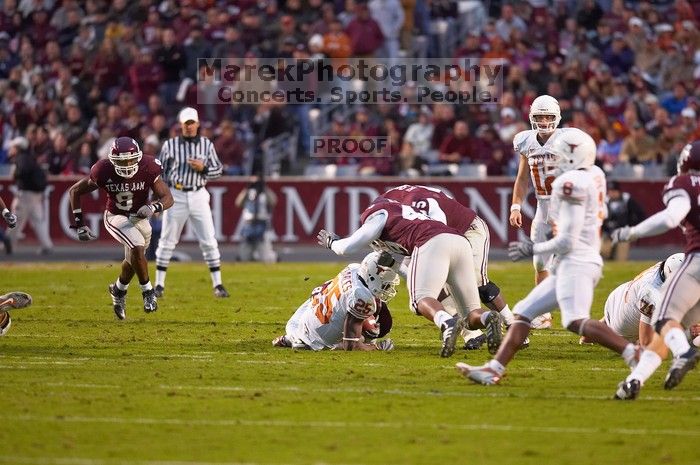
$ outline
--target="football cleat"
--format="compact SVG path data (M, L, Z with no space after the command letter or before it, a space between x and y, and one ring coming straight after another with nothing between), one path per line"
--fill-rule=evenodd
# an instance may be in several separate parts
M531 329L549 329L552 325L552 314L548 312L541 315L533 319L531 323Z
M162 298L164 293L164 287L160 285L156 285L154 288L154 291L156 298Z
M501 319L498 313L491 311L486 318L485 327L484 331L486 335L486 340L489 353L493 355L497 352L502 340L502 336Z
M500 381L501 377L496 371L486 365L476 367L460 362L455 365L456 370L466 378L476 383L484 385L492 385L496 384Z
M481 348L486 341L486 334L481 334L477 336L470 339L465 342L464 347L465 350L477 350Z
M157 299L155 295L155 290L153 289L142 292L143 300L143 307L145 312L148 313L155 312L157 309Z
M292 343L286 335L282 335L274 339L272 342L273 347L277 347L290 348L292 347Z
M117 285L113 283L109 285L109 292L112 298L113 305L113 309L116 317L120 320L124 320L126 318L125 311L126 306L125 301L127 291L123 290L119 290L116 286Z
M220 285L215 286L214 291L214 293L215 297L220 298L227 298L231 296L221 283Z
M636 399L640 391L641 387L640 381L636 379L632 379L631 381L623 381L618 384L618 387L614 397L614 399L621 400L632 400Z
M32 299L30 295L26 293L22 292L10 292L10 293L0 296L0 311L8 311L8 310L24 308L30 306L32 303Z
M440 356L444 358L451 357L454 353L457 337L459 336L462 326L462 319L460 316L456 316L444 322L441 329L442 335L442 341L443 341L440 353Z
M664 388L668 390L672 389L679 385L686 374L695 367L700 357L700 352L691 347L687 352L678 357L675 357L672 362L664 383Z

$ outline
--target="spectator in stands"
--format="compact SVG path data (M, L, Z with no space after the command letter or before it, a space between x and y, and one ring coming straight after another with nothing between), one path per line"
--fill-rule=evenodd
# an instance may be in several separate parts
M487 167L487 176L502 176L508 174L508 165L513 154L512 147L512 140L508 143L504 143L495 129L487 125L482 125L476 133L478 143L476 145L476 153L477 159Z
M163 78L160 87L160 92L164 99L166 104L170 106L175 103L175 99L182 75L182 71L185 66L185 54L183 48L176 41L176 37L172 28L164 28L161 36L162 44L155 52L155 60L161 67L163 71ZM224 55L216 55L219 57Z
M418 121L410 125L405 133L399 158L400 162L400 170L402 175L417 176L420 164L428 159L431 148L431 141L434 127L431 121L432 113L427 106L422 106L418 117Z
M692 107L687 107L682 110L681 114L680 129L683 140L687 142L700 139L700 127L697 120L696 112Z
M400 37L401 29L404 23L404 11L399 0L370 0L368 4L371 16L379 26L384 39L382 46L375 51L375 57L393 59L398 57L400 45L399 41Z
M515 110L510 107L503 107L500 112L500 121L495 124L495 128L501 141L508 144L512 144L513 137L519 132L525 130L527 128L523 121L519 121Z
M355 7L356 15L348 24L345 31L350 39L351 46L355 57L373 57L378 50L384 45L385 38L380 27L377 23L370 15L367 3L358 3Z
M603 11L598 4L596 0L584 0L576 16L578 25L589 31L596 29L597 24L603 16Z
M656 145L654 139L646 133L644 126L639 123L635 123L632 127L631 134L624 139L619 157L620 162L626 162L634 164L652 164L656 162Z
M513 6L509 4L504 4L501 8L501 13L500 18L496 21L495 26L496 30L502 39L507 42L511 41L511 36L514 30L520 31L522 33L527 32L527 26L524 20L520 16L515 16Z
M662 107L667 110L670 115L679 115L683 109L688 105L688 96L686 86L682 82L678 82L673 87L673 91L672 95L662 100L661 103Z
M214 146L217 153L223 166L224 175L239 175L243 174L243 160L245 148L242 142L238 140L233 123L227 119L221 122L218 128L220 133L215 139Z
M598 145L597 158L598 162L606 173L610 172L619 162L619 157L623 142L623 138L613 125L606 128L604 137Z
M439 153L439 161L443 163L471 163L479 161L474 150L475 142L474 138L470 136L470 132L468 124L462 120L458 120L454 123L453 132L446 137L440 146Z
M144 48L139 51L138 57L136 62L130 66L128 72L131 88L137 103L142 107L146 107L149 97L155 93L163 79L163 71L159 63L153 61L153 56L151 50L147 48Z
M11 209L17 216L17 227L8 231L7 236L11 242L10 250L14 248L28 221L29 221L41 245L39 253L43 255L51 253L53 246L49 233L49 219L44 209L44 192L47 186L47 179L45 171L39 164L35 156L30 153L27 139L23 137L18 137L9 142L9 155L14 165L13 176L17 189L17 193L13 200Z
M612 37L612 42L604 49L602 59L610 67L612 75L616 77L627 74L634 64L634 53L631 48L627 45L623 32L615 32Z
M608 215L603 223L602 230L603 234L601 248L601 255L606 259L613 259L617 261L627 261L630 246L628 242L619 242L613 246L610 234L614 229L625 226L632 226L637 224L645 218L645 213L637 202L632 198L630 194L621 190L619 182L613 180L608 182L606 203L608 211Z

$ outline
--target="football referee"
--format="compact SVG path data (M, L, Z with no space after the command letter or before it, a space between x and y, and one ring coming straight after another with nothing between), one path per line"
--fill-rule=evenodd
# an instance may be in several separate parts
M229 294L222 284L220 265L220 253L216 237L210 205L210 194L205 188L207 181L222 176L222 165L217 155L213 144L209 139L198 134L199 124L198 112L193 108L187 107L180 111L178 118L181 128L181 136L171 138L164 142L159 157L163 170L164 181L170 186L174 201L174 205L163 213L162 230L156 253L156 281L155 291L157 298L164 294L166 272L175 247L178 243L184 226L189 218L192 225L205 261L209 268L215 297L229 297Z

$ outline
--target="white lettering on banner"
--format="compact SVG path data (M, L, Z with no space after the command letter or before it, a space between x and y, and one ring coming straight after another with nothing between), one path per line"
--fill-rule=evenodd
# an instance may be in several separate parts
M468 187L463 190L468 196L470 201L470 208L476 211L479 216L487 222L491 233L495 232L502 242L507 243L509 222L509 199L512 189L507 187L500 187L495 189L499 197L499 211L498 216L491 207L488 202L479 192L477 188Z
M364 194L370 198L370 202L376 198L379 194L377 190L371 187L362 186L364 187L349 187L344 190L348 193L349 200L348 209L348 217L349 233L358 229L360 225L360 218L363 210L360 209L360 196Z
M323 228L333 232L335 228L335 195L340 189L337 187L326 187L320 197L311 217L309 215L302 201L296 188L291 186L284 186L280 189L285 195L286 200L285 207L285 233L282 239L285 242L297 242L300 238L295 234L294 227L295 212L298 217L304 232L310 236L315 236L316 230ZM324 226L316 227L321 214L325 210Z
M65 189L62 194L59 203L59 212L58 216L62 232L68 237L74 240L78 241L77 232L71 228L72 222L72 216L68 213L71 212L70 203L70 193L69 189ZM94 234L99 238L100 234L100 226L103 214L99 213L84 213L84 219ZM89 194L93 199L97 200L99 197L99 191L95 190ZM49 188L49 195L47 195L47 201L49 200L50 192L54 190L56 186L50 185Z

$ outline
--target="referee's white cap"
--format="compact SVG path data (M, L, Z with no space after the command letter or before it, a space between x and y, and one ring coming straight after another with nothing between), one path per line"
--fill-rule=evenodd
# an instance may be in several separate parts
M199 122L199 119L197 110L191 107L184 107L180 112L178 118L179 122L183 124L188 121L192 121Z

